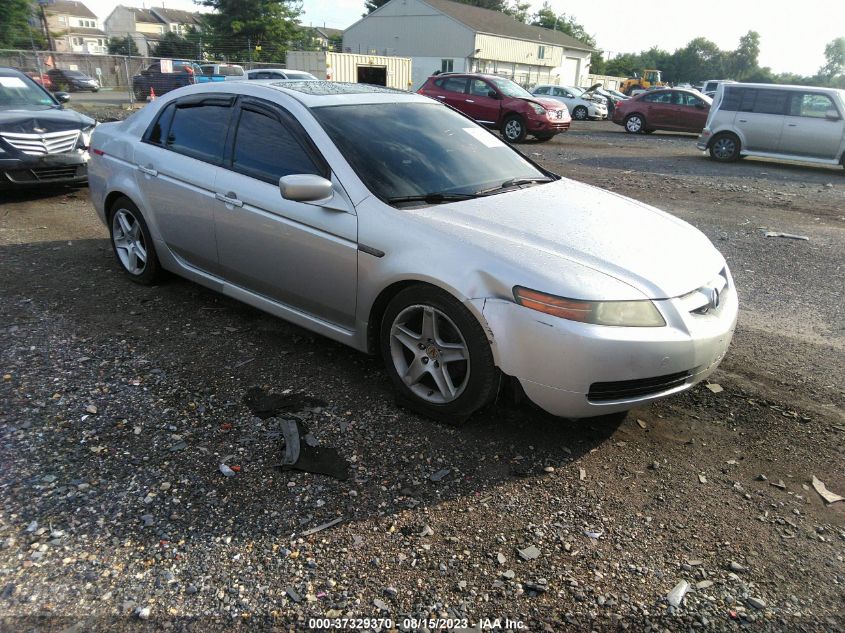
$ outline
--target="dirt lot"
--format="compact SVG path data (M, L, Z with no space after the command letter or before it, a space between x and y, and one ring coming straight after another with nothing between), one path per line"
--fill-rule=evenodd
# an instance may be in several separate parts
M139 288L122 277L84 190L6 195L0 210L0 496L0 630L241 629L309 630L310 617L382 617L401 625L404 616L466 619L476 630L498 618L521 622L526 630L766 630L833 631L845 628L845 501L827 505L811 485L814 476L845 496L845 320L842 315L845 280L845 174L839 170L749 160L726 166L709 162L684 135L629 136L610 123L584 124L546 144L527 143L522 149L555 172L666 208L704 231L728 258L743 304L734 344L713 381L724 389L716 394L703 384L685 395L632 411L624 422L558 420L532 409L499 403L456 431L397 409L381 363L175 277L154 288ZM334 447L351 465L348 481L281 469L281 415L303 419L322 446ZM258 385L279 395L291 412L261 420L243 402L249 388ZM670 606L666 595L682 580L692 585L680 607ZM764 237L766 230L805 235L806 241ZM304 531L339 518L342 522L306 537ZM220 462L239 467L231 478L220 474Z

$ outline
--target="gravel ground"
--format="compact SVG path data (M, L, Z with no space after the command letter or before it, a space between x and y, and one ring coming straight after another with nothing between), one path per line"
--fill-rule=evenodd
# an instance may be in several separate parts
M397 409L381 363L176 277L152 288L137 287L122 277L84 189L7 195L0 209L0 496L0 630L309 630L312 617L390 617L400 629L404 616L466 619L478 629L511 619L531 631L598 630L683 630L840 631L845 627L845 503L826 504L811 485L814 477L844 496L843 445L845 434L845 323L842 318L845 176L838 170L747 160L727 167L704 160L690 137L681 135L629 136L610 123L584 124L546 144L525 144L524 151L558 173L661 206L702 229L729 259L743 304L735 342L712 383L658 404L633 410L625 420L560 421L524 405L498 403L456 430ZM324 449L335 448L348 479L281 469L283 419L299 419ZM254 415L253 388L277 396L275 417ZM766 230L803 234L807 241L764 237Z

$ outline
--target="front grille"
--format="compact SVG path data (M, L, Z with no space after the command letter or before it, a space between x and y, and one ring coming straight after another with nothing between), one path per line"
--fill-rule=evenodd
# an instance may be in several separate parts
M0 137L12 146L25 154L36 156L65 153L69 152L76 148L80 132L75 130L38 134L3 132Z
M692 374L691 370L649 378L610 382L598 382L591 385L587 396L590 401L598 402L630 399L648 396L670 390L683 385Z

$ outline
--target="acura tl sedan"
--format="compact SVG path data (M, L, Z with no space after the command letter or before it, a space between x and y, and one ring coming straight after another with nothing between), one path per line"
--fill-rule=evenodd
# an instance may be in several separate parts
M428 97L372 86L315 81L205 83L172 91L123 122L100 124L93 135L89 181L93 205L109 230L115 256L130 280L151 285L165 269L366 353L381 355L402 404L436 419L459 423L490 402L507 376L515 378L532 401L555 416L584 417L617 412L686 390L709 375L723 358L734 330L739 303L725 259L699 230L656 208L562 177L540 167L471 119Z

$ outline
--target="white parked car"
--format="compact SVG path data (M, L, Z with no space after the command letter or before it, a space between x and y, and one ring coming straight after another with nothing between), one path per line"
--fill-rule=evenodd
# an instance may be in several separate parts
M293 80L318 80L318 78L307 72L298 70L277 68L260 68L247 71L248 79L253 80L270 79Z
M320 81L208 82L171 91L124 121L98 125L91 140L90 199L109 232L116 260L130 281L151 285L162 268L361 351L381 356L402 403L434 418L459 422L492 401L503 381L517 379L533 402L556 416L583 417L620 412L688 389L714 372L729 346L737 317L738 299L725 259L703 233L679 219L650 206L549 172L489 131L436 99L381 87Z
M592 93L585 94L585 90L580 88L543 84L539 84L530 92L534 95L548 97L566 104L573 118L577 120L598 119L608 119L608 109L604 98Z
M235 80L245 80L246 78L245 72L242 66L235 64L204 64L200 66L203 75L210 76L223 76L226 81Z

